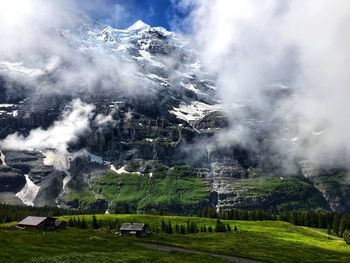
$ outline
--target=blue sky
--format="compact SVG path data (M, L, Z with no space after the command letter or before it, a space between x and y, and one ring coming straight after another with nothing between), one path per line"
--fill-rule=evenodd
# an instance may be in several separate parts
M84 0L77 0L78 4L78 8L82 8L89 14L92 19L105 23L118 28L125 28L132 24L138 20L141 20L152 26L161 26L171 30L171 21L174 16L181 17L185 15L179 12L172 3L176 2L178 0Z

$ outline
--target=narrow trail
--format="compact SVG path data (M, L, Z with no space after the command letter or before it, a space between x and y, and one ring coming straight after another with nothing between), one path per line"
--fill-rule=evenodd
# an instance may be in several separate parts
M264 263L263 261L259 261L241 257L224 255L208 252L204 252L195 250L176 247L167 245L163 245L154 243L135 242L134 244L142 247L147 248L153 249L165 252L178 252L192 254L202 254L211 256L219 258L228 261L242 263Z

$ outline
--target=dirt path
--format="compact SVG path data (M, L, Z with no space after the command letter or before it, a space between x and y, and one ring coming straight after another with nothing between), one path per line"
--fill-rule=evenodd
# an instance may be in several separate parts
M142 247L147 248L154 249L165 252L173 252L192 253L203 254L215 257L217 257L224 260L229 261L241 263L264 263L264 262L235 256L231 256L207 252L203 252L195 250L188 249L182 248L166 245L151 243L136 242L135 244Z

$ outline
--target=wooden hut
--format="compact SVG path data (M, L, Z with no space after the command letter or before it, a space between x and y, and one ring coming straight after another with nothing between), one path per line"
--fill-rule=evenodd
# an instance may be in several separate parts
M147 225L142 223L123 223L120 229L120 231L121 235L128 236L146 237L148 233L147 232Z
M40 217L32 216L28 216L16 224L16 228L32 231L33 230L54 230L55 228L55 223L56 219L55 218L47 217Z

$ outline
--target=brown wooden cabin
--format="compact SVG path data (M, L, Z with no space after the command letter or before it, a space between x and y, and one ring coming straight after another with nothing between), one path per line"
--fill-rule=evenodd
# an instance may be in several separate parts
M55 228L55 223L56 219L55 218L47 217L40 217L32 216L28 216L16 224L16 228L26 230L32 231L35 230L46 230L44 231L50 230L54 230Z
M19 229L24 230L32 231L37 230L47 231L59 229L65 229L67 226L67 222L65 221L50 217L27 216L27 217L22 220L16 224L15 228Z
M120 229L121 236L122 235L127 236L146 237L148 233L147 230L147 225L142 223L123 223Z

